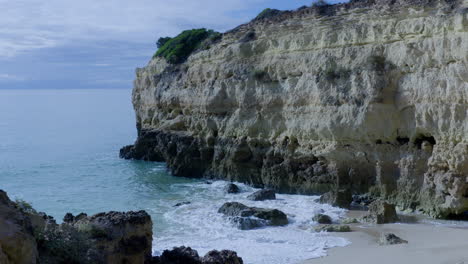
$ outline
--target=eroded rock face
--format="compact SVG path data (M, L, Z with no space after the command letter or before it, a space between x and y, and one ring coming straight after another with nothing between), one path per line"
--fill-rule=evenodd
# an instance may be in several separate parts
M421 209L434 216L461 214L468 210L468 57L468 5L466 0L416 0L380 1L355 0L347 4L301 9L245 24L223 35L222 40L207 50L196 52L183 64L171 65L159 58L152 59L147 66L137 70L133 99L139 135L135 145L122 149L121 157L166 162L176 176L223 178L286 192L316 194L345 188L357 194L373 191L404 209Z

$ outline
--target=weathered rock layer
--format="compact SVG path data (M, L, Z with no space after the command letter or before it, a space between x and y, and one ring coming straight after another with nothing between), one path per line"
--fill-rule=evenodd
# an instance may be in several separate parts
M139 134L136 144L122 149L122 157L166 162L176 176L223 178L273 188L281 192L316 193L345 188L356 194L371 191L405 209L421 209L435 216L461 215L468 210L468 4L465 0L407 0L387 1L355 0L350 3L331 6L306 8L251 22L224 34L221 40L208 49L192 54L184 64L172 65L159 58L152 59L148 66L138 69L133 96Z

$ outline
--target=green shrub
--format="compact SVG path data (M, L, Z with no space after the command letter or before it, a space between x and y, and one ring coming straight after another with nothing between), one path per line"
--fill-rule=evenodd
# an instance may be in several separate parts
M327 1L323 0L317 0L313 2L312 5L314 7L322 7L330 5Z
M169 37L162 37L160 38L159 38L156 44L158 49L160 48L166 43L173 38Z
M192 52L201 47L201 45L205 40L210 39L219 39L221 36L221 34L212 30L207 30L203 28L201 29L195 29L183 31L182 33L175 37L170 39L163 39L161 43L162 45L157 51L155 55L157 57L164 57L169 63L176 64L184 62L188 58Z
M16 199L15 202L16 206L23 212L31 213L35 211L31 204L21 199Z
M275 9L266 8L260 13L256 16L255 20L260 20L273 17L278 15L282 13L282 11Z

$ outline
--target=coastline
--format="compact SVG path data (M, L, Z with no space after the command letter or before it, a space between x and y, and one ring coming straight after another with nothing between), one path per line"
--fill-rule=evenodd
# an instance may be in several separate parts
M464 264L468 263L468 228L464 227L441 224L434 224L417 221L412 223L411 222L379 225L357 224L352 225L353 232L347 233L337 233L337 236L344 237L352 243L348 246L328 249L328 256L326 257L304 261L302 264L336 264L349 263L372 264L393 264L397 263L406 264L422 263L429 264ZM393 233L405 240L408 240L408 244L393 245L387 246L380 246L378 242L381 233ZM355 211L350 211L348 215L355 215L360 213Z

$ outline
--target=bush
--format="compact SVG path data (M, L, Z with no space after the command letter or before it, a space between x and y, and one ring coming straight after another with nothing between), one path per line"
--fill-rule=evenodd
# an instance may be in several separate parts
M23 212L27 213L31 213L35 212L35 211L31 204L21 199L16 199L15 202L16 206Z
M204 41L211 38L216 39L221 37L221 34L212 30L207 30L203 28L201 29L196 29L188 30L184 31L176 37L168 39L164 37L161 43L162 45L157 51L155 55L157 57L164 57L169 63L176 64L184 62L190 55L194 51L199 48Z
M327 1L323 0L317 0L313 2L312 5L314 7L322 7L330 5Z
M159 38L156 44L158 49L160 48L166 43L173 38L169 37L162 37L160 38Z
M254 20L260 20L270 18L278 15L282 13L282 11L275 9L265 8L262 12L258 14Z

